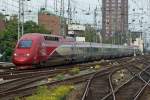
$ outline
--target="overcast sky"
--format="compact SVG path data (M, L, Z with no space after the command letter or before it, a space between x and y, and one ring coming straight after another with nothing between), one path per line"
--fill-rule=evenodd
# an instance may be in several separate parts
M99 6L100 9L100 3L98 3L98 0L92 0L92 3L91 0L71 0L72 9L75 9L77 13L73 18L79 21L80 20L82 22L90 22L90 24L93 19L92 15L93 11L93 9L97 6ZM32 16L35 15L40 8L45 6L45 2L46 0L31 0L28 2L26 1L28 0L26 0L25 5L25 10L32 10L32 13L28 14L28 13L25 15L31 15L26 17L31 17L32 20ZM17 13L18 11L18 0L0 0L0 9L5 9L6 11L6 13ZM47 8L49 11L54 12L54 0L47 0ZM68 0L64 0L65 2L65 10L67 10L67 6ZM84 13L88 13L89 10L90 14L90 15L85 18ZM60 7L60 1L62 0L57 0L58 2L58 10L60 10L59 5ZM84 10L86 11L83 11Z
M135 30L141 30L140 26L143 25L145 30L146 29L148 28L146 27L150 27L150 20L149 22L150 16L150 0L129 0L129 17L130 29ZM94 16L94 12L93 12L96 7L96 5L99 9L97 19L101 23L102 14L101 13L101 6L102 8L101 0L71 0L72 9L75 9L77 13L76 14L72 16L74 20L78 21L76 22L87 23L93 23ZM37 13L40 8L45 6L45 0L32 0L28 1L26 0L25 3L25 11L32 10L32 12L30 13L26 12L25 17L25 18L29 20L33 20L36 21L37 19ZM18 12L18 0L0 0L0 12L2 12L5 14L17 14ZM47 0L47 8L49 11L54 13L54 0ZM65 0L65 12L67 9L67 1L69 0ZM62 0L57 0L58 2L58 10L60 10L59 5L60 7L60 1ZM7 11L2 11L2 9L4 9ZM86 15L86 13L89 13L89 15ZM66 12L66 16L67 18L67 14ZM142 28L143 30L143 27Z

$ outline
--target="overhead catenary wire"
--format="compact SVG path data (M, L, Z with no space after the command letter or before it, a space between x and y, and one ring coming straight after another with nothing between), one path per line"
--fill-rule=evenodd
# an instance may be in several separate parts
M88 20L84 19L86 15L87 11L90 15L87 16L92 16L94 12L94 10L93 6L95 6L101 3L98 3L99 2L102 0L97 0L97 1L97 4L88 2L82 1L79 2L78 0L70 0L72 9L72 11L70 12L74 13L75 16L71 15L74 17L72 19L74 20L78 20L79 23L79 21L82 22L88 22ZM24 4L25 8L25 10L29 10L33 11L29 13L27 12L25 12L25 17L26 15L25 19L30 19L30 16L29 15L33 16L35 14L36 17L38 13L40 9L40 8L44 7L44 0L43 1L39 0L31 0L29 1ZM0 0L0 5L3 5L0 8L2 11L3 9L8 10L4 12L12 14L14 13L17 14L18 10L18 6L17 4L19 0ZM48 10L53 13L57 13L55 14L59 15L60 11L58 10L60 6L61 0L56 0L50 1L52 0L46 0L48 1L47 6ZM141 8L140 2L139 4L138 1L134 0L130 0L131 3L132 1L132 8L137 8L135 9ZM67 8L68 3L66 2L69 0L64 0L65 2L64 1L64 6L66 6L64 12L65 10L65 17L68 18L67 13L68 6ZM129 21L130 20L133 18L134 14L133 12L129 12L130 14L128 15L132 17L129 17ZM55 3L57 3L57 7L56 4L54 8L53 6L52 2L54 1L58 1L56 2ZM145 12L144 16L150 16L150 14L146 13ZM97 7L99 8L99 12L98 10L99 14L101 10L101 7ZM137 15L143 15L140 13L135 15L139 16ZM56 12L54 12L54 9L55 9ZM84 6L82 5L83 3L84 5ZM89 7L89 3L90 5L90 7ZM4 7L5 5L6 7L6 8ZM89 11L89 8L91 9ZM92 19L92 17L89 18ZM148 3L148 0L147 1Z

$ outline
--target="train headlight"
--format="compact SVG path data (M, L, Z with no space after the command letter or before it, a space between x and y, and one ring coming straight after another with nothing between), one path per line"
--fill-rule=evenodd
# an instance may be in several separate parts
M14 52L14 56L17 56L16 52L15 54Z
M29 57L31 55L28 53L25 55Z

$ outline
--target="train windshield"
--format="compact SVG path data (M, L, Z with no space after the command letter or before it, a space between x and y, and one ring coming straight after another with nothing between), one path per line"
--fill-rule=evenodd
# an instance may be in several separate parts
M21 40L19 43L18 47L21 48L30 48L32 45L32 40Z

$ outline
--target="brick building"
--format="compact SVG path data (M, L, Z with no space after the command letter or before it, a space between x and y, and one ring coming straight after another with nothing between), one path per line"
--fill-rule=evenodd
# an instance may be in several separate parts
M45 14L43 13L42 13L38 15L38 24L43 26L46 30L50 31L51 33L55 35L59 35L60 33L61 23L60 25L60 20L59 16Z
M102 21L102 32L104 36L109 37L110 37L115 34L126 33L128 30L128 0L102 0L102 14L103 12Z

